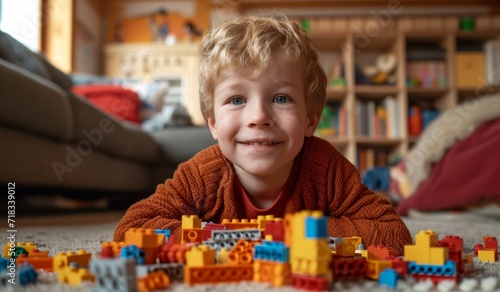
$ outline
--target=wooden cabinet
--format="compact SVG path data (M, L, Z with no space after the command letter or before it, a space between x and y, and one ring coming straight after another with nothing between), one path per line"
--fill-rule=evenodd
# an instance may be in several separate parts
M204 120L201 114L199 105L198 82L198 76L200 60L199 49L198 44L186 44L168 45L161 43L154 43L150 44L115 44L107 45L105 49L105 75L112 78L125 78L129 80L153 80L158 82L167 81L170 87L169 92L168 102L180 102L186 107L194 123L199 124L204 124Z
M499 41L500 31L495 25L500 19L499 15L480 16L479 26L473 31L459 31L459 17L403 17L391 20L388 24L374 22L370 17L327 17L303 19L294 19L310 32L317 41L323 65L329 77L329 87L327 91L327 106L316 134L328 140L362 171L368 167L387 164L393 157L406 155L418 139L421 132L440 113L457 105L467 99L500 91L500 84L488 84L484 77L490 74L484 70L491 60L500 56L488 56L483 48L486 43Z

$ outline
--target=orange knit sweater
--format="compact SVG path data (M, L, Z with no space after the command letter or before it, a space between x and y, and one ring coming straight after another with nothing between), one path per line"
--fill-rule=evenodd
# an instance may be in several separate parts
M286 203L281 215L302 210L322 210L328 217L328 235L339 237L360 236L365 247L374 244L382 245L397 250L399 254L403 253L404 245L412 243L411 235L403 222L388 201L373 193L362 184L357 169L328 142L316 137L306 138L302 150L295 160L300 166L293 190ZM114 241L124 241L124 232L133 227L160 229L170 229L173 235L180 239L181 235L181 215L197 214L203 221L219 223L223 219L253 219L251 218L238 218L237 205L242 203L236 201L233 185L235 174L232 164L223 155L217 144L200 152L188 161L180 165L172 178L157 186L155 194L132 205L117 226L114 235Z

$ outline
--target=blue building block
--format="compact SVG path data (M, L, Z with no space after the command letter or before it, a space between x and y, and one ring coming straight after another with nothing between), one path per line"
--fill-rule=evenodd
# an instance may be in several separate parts
M321 218L310 217L306 217L305 222L305 238L312 239L326 238L328 236L327 231L327 218L326 216L322 216Z
M33 266L28 263L29 262L24 262L22 265L18 266L18 268L16 272L18 279L19 283L21 286L25 286L29 284L36 284L38 275Z
M392 288L392 289L396 289L398 277L396 270L388 268L381 272L380 271L378 282L379 280L379 285L386 286Z
M171 232L169 229L156 229L155 232L157 234L164 234L167 239L170 236Z
M254 259L259 260L263 260L279 262L287 263L289 260L289 249L283 242L278 242L262 241L262 244L254 246Z
M138 249L136 245L131 245L127 246L123 246L120 253L120 257L124 259L135 259L137 264L137 265L141 265L145 264L145 254L144 250L139 248Z
M421 265L414 262L409 262L408 267L409 273L412 274L428 275L437 276L456 276L456 266L455 261L449 260L443 265Z

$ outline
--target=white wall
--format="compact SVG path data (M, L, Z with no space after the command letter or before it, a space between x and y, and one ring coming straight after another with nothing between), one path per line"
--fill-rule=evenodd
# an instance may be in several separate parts
M40 49L40 33L41 29L40 14L40 0L2 0L0 3L1 7L0 12L0 30L4 31L12 36L32 50L38 52Z

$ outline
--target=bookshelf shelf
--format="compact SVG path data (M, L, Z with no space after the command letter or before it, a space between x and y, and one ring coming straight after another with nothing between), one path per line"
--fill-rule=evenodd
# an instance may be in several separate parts
M344 86L340 88L329 87L327 91L327 101L335 111L334 117L336 118L334 136L322 136L340 150L353 163L361 170L373 165L384 164L383 158L388 159L393 153L404 157L415 144L426 126L443 111L454 107L469 98L476 98L481 95L500 92L500 85L492 86L485 86L485 71L468 72L470 66L463 65L462 54L472 48L478 52L484 62L483 68L488 68L486 44L500 40L500 15L491 15L491 20L478 25L474 32L463 32L459 30L460 16L441 17L417 16L410 18L394 17L389 24L378 32L368 35L366 30L373 19L369 16L352 18L346 17L340 26L339 17L317 17L309 20L312 35L317 41L331 84L334 76L338 81L340 71ZM388 56L397 62L395 66L382 67L378 61ZM478 61L474 59L469 63L477 66ZM460 76L464 76L465 87L461 80ZM391 67L387 73L381 69ZM500 69L497 77L500 84ZM483 85L478 85L482 77ZM476 83L469 84L472 78Z

